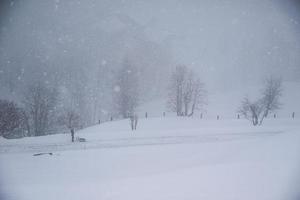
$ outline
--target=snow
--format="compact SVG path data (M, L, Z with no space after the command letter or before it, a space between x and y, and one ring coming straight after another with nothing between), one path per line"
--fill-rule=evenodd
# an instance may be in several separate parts
M221 119L232 119L237 117L237 112L243 98L246 97L250 98L252 100L258 99L260 95L262 87L262 82L258 82L257 84L242 85L238 86L234 89L214 90L208 89L207 101L207 105L204 105L203 110L196 113L194 117L200 117L200 113L203 113L203 117L206 119L216 119L216 116L219 115ZM299 104L300 100L300 93L294 91L300 91L300 86L299 82L295 82L283 81L283 94L280 100L281 108L276 113L278 117L287 118L291 117L293 112L300 114L300 108ZM167 103L167 97L162 97L162 98L154 100L140 106L139 112L140 116L144 116L146 111L148 114L148 116L157 117L161 117L163 111L167 111L166 107ZM167 116L174 115L171 113L167 113Z
M108 122L79 131L76 136L87 138L87 143L71 143L69 134L64 134L12 140L0 139L0 158L1 188L3 198L12 200L59 199L67 200L92 199L149 199L166 200L192 199L221 200L245 199L254 200L299 199L299 190L300 182L299 178L300 152L300 119L267 119L264 125L260 127L254 127L246 120L229 119L219 120L192 118L165 117L159 118L140 119L137 131L131 132L128 120ZM40 152L53 152L53 155L32 156Z

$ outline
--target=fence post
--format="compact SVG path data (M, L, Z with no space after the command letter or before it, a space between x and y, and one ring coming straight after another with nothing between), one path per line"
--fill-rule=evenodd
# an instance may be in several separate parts
M220 115L217 115L217 119L218 121L220 117L218 116Z
M240 115L238 113L237 118L238 119L240 119Z
M110 120L113 121L113 117L111 116Z
M203 116L203 113L201 113L200 117L202 120Z
M276 114L274 114L274 118L276 118Z
M163 112L163 117L165 117L165 112Z
M146 111L145 116L146 119L148 117L148 113Z
M295 116L295 112L292 113L292 117L294 120Z

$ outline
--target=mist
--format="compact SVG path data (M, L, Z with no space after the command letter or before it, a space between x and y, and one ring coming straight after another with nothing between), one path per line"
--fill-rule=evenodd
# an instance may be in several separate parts
M114 112L110 103L113 99L114 89L117 85L113 80L125 59L129 59L132 63L138 67L141 99L147 101L164 95L169 83L170 72L177 65L185 65L195 70L201 77L209 91L215 91L237 89L246 85L254 85L264 77L272 75L281 77L286 81L299 81L300 75L300 44L299 5L298 1L261 0L247 1L220 1L216 0L192 1L135 1L131 0L113 1L62 1L58 0L48 1L12 1L6 0L1 3L0 61L1 95L6 98L21 102L25 88L32 83L41 81L58 89L62 95L63 104L73 104L81 108L83 113L89 113L95 108L91 105L96 103L100 107L98 112L110 113ZM94 121L99 117L95 115L89 120ZM101 96L101 107L98 101Z
M300 134L300 0L294 0L0 0L0 199L20 200L113 199L197 200L201 199L300 200Z
M167 53L155 61L159 62L163 58L168 64L163 63L159 70L169 64L185 64L198 70L210 85L218 86L226 82L230 85L234 85L236 81L256 81L256 77L260 77L268 73L281 74L286 80L299 80L299 22L298 1L238 1L144 1L74 1L70 2L60 1L31 1L4 1L3 7L9 8L2 13L1 22L1 54L2 68L22 68L31 71L27 68L60 68L69 65L76 69L75 63L83 68L95 67L104 60L114 69L124 54L134 54L140 52L139 48L152 54L160 54L158 47ZM235 79L230 78L232 73L238 74ZM10 62L21 62L22 66ZM151 60L151 58L141 58L140 60ZM156 62L149 65L158 65Z

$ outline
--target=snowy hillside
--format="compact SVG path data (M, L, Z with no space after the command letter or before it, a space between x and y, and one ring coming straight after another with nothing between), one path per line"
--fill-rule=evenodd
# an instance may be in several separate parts
M73 1L51 0L0 0L0 200L300 200L300 24L300 0L141 0L79 0Z
M1 139L0 156L1 163L2 193L8 199L14 200L57 199L67 200L92 199L162 199L206 199L210 200L221 199L231 200L236 199L261 199L266 200L295 199L299 198L297 191L300 185L298 173L300 162L300 119L268 119L262 127L253 127L247 120L208 120L167 117L157 118L139 119L138 131L131 131L128 120L109 122L91 127L78 132L76 136L86 138L87 142L83 143L71 143L71 138L69 134L62 134L13 140ZM52 152L52 155L33 156L33 153Z

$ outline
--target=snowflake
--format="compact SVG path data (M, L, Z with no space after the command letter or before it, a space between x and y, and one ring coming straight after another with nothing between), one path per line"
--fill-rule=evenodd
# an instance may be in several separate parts
M120 88L121 90L120 86L116 85L115 87L114 85L114 91L116 92L120 92Z
M106 60L102 60L101 65L104 66L108 63L107 62Z

